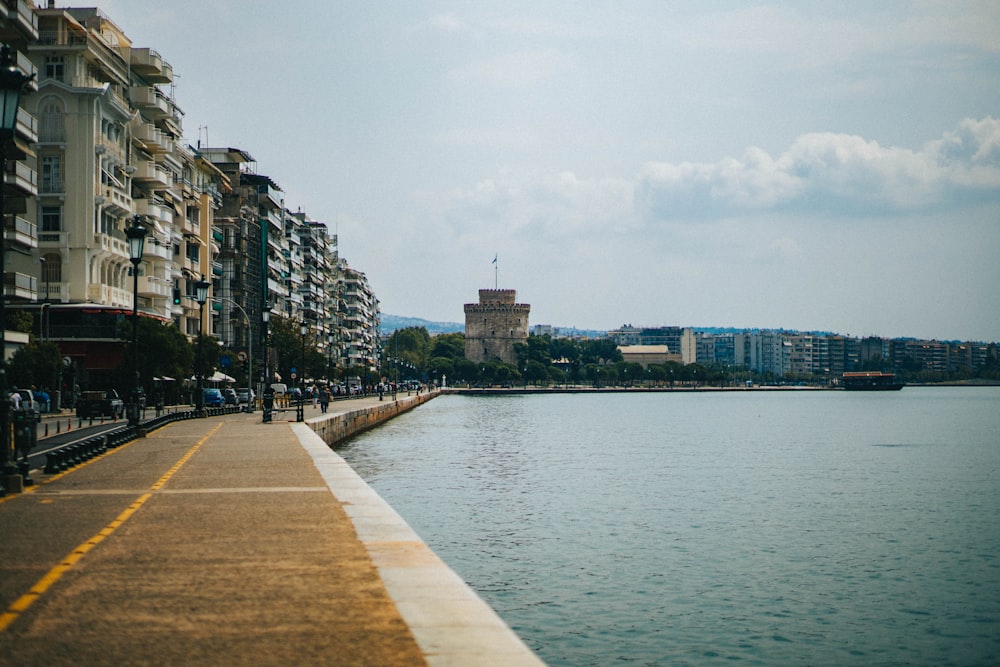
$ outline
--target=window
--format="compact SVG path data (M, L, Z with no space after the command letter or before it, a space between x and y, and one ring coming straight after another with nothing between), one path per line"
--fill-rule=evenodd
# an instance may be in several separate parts
M49 99L44 101L40 106L40 119L41 123L40 134L40 140L44 142L60 142L65 141L63 108L60 101L53 99Z
M42 169L42 192L47 193L58 193L63 192L61 169L62 156L43 156L41 165Z
M43 206L41 209L41 232L57 232L62 231L62 208L57 206Z
M64 56L47 56L45 59L44 70L44 74L46 78L54 79L60 81L64 81L65 71Z
M41 277L44 284L62 282L61 272L62 266L61 256L57 253L47 253L42 258L43 262L42 267L42 273Z

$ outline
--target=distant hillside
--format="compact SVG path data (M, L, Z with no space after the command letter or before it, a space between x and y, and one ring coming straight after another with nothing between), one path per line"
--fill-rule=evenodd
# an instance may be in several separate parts
M382 335L391 335L395 330L411 327L423 327L432 335L436 335L446 333L464 332L464 324L452 322L434 322L419 318L382 314L381 321L380 331Z
M411 327L424 327L431 336L446 333L464 333L464 323L450 322L434 322L420 318L408 317L386 314L382 314L381 319L380 333L384 336L391 335L395 330ZM589 330L583 330L572 327L556 327L558 335L572 337L597 338L606 336L607 331Z

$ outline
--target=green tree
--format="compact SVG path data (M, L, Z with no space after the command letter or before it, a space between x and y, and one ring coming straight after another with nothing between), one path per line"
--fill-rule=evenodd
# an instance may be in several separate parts
M464 357L464 347L465 337L463 333L447 333L445 334L440 334L431 339L431 345L428 354L429 357L437 357L451 359L458 359Z
M43 342L33 341L19 349L13 354L8 369L10 386L26 388L34 387L40 389L44 387L54 391L59 388L59 379L62 368L62 361L57 344L49 342Z
M527 361L524 377L525 381L530 382L537 386L541 382L546 382L549 378L549 366L537 360L532 359Z

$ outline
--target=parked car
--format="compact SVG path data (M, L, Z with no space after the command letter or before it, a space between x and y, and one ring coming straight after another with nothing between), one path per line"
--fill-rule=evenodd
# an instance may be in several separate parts
M76 415L80 418L87 418L104 416L113 418L122 417L124 413L124 402L114 389L102 391L84 391L78 400L76 406Z
M229 388L225 388L221 390L224 401L226 405L238 405L238 396L236 390Z
M255 392L249 388L237 388L236 392L238 404L249 404L253 402L255 398Z
M225 401L221 391L215 388L205 388L203 391L203 403L205 407L221 407L224 405Z
M20 389L15 392L21 397L20 406L21 410L29 411L33 411L37 413L41 411L41 404L36 398L32 390L26 389Z

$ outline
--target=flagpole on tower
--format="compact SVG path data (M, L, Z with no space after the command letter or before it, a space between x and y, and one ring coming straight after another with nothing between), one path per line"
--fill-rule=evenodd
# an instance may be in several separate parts
M493 261L495 273L495 289L498 289L498 255L496 253Z

